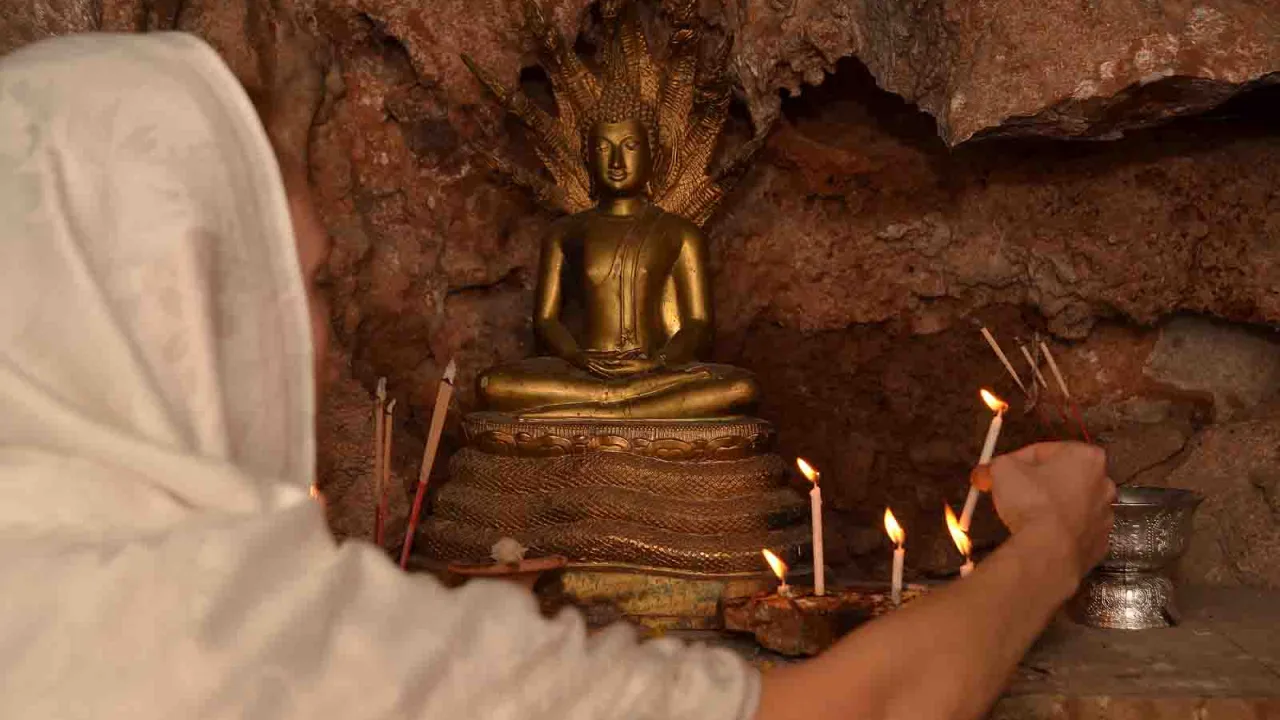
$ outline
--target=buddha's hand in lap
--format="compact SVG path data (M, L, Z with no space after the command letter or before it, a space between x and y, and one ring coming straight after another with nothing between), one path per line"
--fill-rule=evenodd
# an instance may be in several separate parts
M574 364L596 376L605 379L616 379L640 374L660 368L660 363L638 351L618 352L584 351L575 359Z
M711 376L710 371L705 367L697 364L678 368L668 368L659 359L650 357L642 351L634 350L625 352L603 351L582 351L573 364L602 379L619 379L641 375L665 369L671 374L690 375L696 376L700 375Z

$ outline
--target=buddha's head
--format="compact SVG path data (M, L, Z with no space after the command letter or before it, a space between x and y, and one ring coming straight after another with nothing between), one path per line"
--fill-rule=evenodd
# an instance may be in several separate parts
M591 169L596 186L603 195L616 197L632 196L643 192L652 170L652 157L646 130L641 120L632 118L616 122L596 122L589 133L588 146Z

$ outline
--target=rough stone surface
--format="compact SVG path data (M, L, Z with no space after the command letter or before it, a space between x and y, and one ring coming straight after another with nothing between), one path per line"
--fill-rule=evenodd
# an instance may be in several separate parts
M1224 421L1258 406L1280 395L1280 329L1251 333L1203 319L1177 319L1164 326L1146 369L1147 375L1157 381L1169 384L1183 391L1208 394L1212 397L1216 418Z
M1200 587L1180 587L1179 602L1185 613L1181 626L1153 631L1117 631L1092 629L1063 620L1054 622L1025 656L988 717L992 720L1274 720L1280 713L1280 594L1274 591ZM799 661L764 649L748 637L727 634L677 633L681 637L729 648L765 672Z
M1203 2L1059 0L1035 3L956 0L914 0L908 3L879 0L754 0L724 9L725 25L740 32L736 64L754 115L762 118L778 111L777 87L797 92L804 84L818 84L841 57L856 56L867 65L881 86L916 103L938 119L939 133L952 144L981 133L1077 136L1110 136L1178 114L1211 108L1250 82L1273 82L1280 57L1280 15L1274 5L1241 0Z
M753 119L763 125L781 114L780 89L796 95L804 85L819 85L842 57L859 57L881 84L937 117L939 134L952 145L978 134L1085 136L1110 136L1217 105L1250 85L1276 82L1280 63L1280 8L1255 0L1154 1L1047 0L1033 5L1012 1L975 3L965 0L748 0L738 3L702 3L703 20L736 38L730 59ZM512 3L498 2L485 14L462 0L422 4L382 0L298 0L297 5L330 17L335 35L369 22L400 44L419 81L455 101L477 95L455 57L463 49L514 77L521 47L512 27ZM172 0L16 0L0 11L0 53L46 35L103 28L124 30L178 28L199 32L225 51L236 70L248 70L254 48L241 40L244 23L269 4L255 0L176 2ZM590 21L586 0L547 1L554 22L569 34Z
M1280 415L1271 419L1227 424L1208 428L1197 440L1186 461L1165 479L1166 485L1196 490L1207 497L1197 512L1192 540L1181 567L1183 577L1192 582L1280 587Z
M1280 715L1280 594L1270 590L1194 587L1180 588L1180 605L1185 612L1183 624L1173 628L1139 632L1090 629L1061 619L1052 624L1023 659L988 716L992 720L1273 720ZM678 637L728 648L764 671L802 661L765 649L747 635L699 633L670 633Z
M986 323L1017 357L1012 339L1046 332L1095 435L1110 447L1116 479L1160 483L1186 461L1222 404L1251 418L1265 414L1264 357L1247 353L1249 392L1185 376L1218 341L1152 357L1164 318L1181 311L1264 328L1280 322L1280 91L1257 88L1208 114L1096 144L998 138L947 148L974 134L1103 135L1204 109L1241 90L1275 79L1278 5L1244 0L1008 3L949 0L750 0L701 6L717 30L737 33L733 60L745 105L731 122L730 143L745 135L747 121L781 117L758 162L710 224L719 334L714 358L757 371L766 393L762 415L779 425L781 447L814 460L828 479L828 562L881 577L889 551L878 521L888 503L911 535L913 574L953 571L960 561L942 527L941 503L959 504L989 416L977 400L976 388L988 385L1014 403L1000 447L1076 433L1050 400L1030 413L978 335L974 323ZM98 27L116 30L183 28L209 38L261 101L278 51L277 21L295 15L320 38L333 59L324 84L326 96L309 134L311 179L335 246L330 266L340 377L321 417L322 481L335 525L343 534L367 535L370 391L381 375L399 399L395 464L402 503L414 478L438 375L452 356L462 368L458 410L472 409L471 381L482 368L535 353L529 318L538 240L552 218L479 169L478 150L520 154L523 144L457 59L463 49L504 78L515 79L531 57L514 29L514 4L380 0L19 0L0 9L0 53L42 36ZM1221 566L1242 583L1280 583L1280 573L1233 544ZM597 32L586 0L545 2L553 21L568 35ZM985 499L973 528L979 549L998 542L1001 530ZM820 82L798 97L779 101L777 90ZM539 98L546 90L535 72L522 81ZM876 85L916 102L926 114ZM458 438L451 423L444 450Z

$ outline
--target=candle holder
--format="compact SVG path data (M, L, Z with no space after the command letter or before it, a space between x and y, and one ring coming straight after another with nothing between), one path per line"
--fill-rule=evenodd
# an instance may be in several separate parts
M1068 614L1078 622L1092 627L1131 630L1169 627L1178 623L1178 614L1174 601L1174 586L1168 572L1185 551L1190 537L1193 514L1204 497L1192 491L1170 488L1130 486L1119 488L1113 507L1115 515L1107 557L1089 574L1068 606Z
M814 595L811 588L790 586L790 596L773 592L725 601L723 611L724 625L727 630L752 633L761 646L787 656L812 656L818 654L860 625L895 609L888 584L861 584L837 588L828 587L825 596ZM927 593L927 587L911 583L903 588L902 606Z

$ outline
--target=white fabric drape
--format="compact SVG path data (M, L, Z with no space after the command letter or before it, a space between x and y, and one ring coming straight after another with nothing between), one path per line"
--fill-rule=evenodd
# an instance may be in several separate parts
M314 471L311 353L305 300L278 168L251 105L234 78L209 47L188 35L82 36L45 41L0 59L0 718L24 718L306 718L745 718L754 711L759 685L755 673L728 652L664 641L640 644L623 628L588 637L576 612L543 621L528 594L492 581L448 591L430 578L406 576L370 545L353 541L336 547L308 490Z

